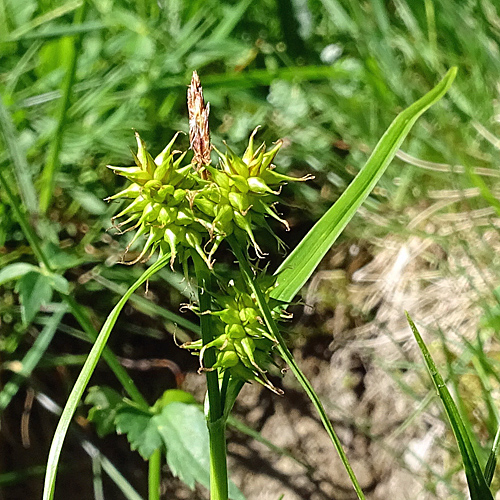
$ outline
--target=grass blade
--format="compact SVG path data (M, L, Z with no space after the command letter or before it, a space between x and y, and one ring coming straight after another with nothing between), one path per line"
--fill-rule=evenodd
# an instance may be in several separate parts
M455 403L427 348L414 323L407 312L406 315L407 319L421 351L426 365L445 409L457 442L462 458L466 474L471 500L493 500L492 494L487 484L465 426Z
M107 473L109 477L121 491L127 500L142 500L142 498L127 480L106 456L92 443L83 437L81 433L73 427L72 429L73 433L77 438L82 448L92 460L98 461L103 471ZM37 393L37 402L48 411L57 416L61 415L62 408L44 393ZM47 469L44 465L39 474L43 474ZM1 476L0 478L0 486L1 484Z
M248 436L267 447L270 450L281 456L286 456L302 467L308 472L312 473L315 469L310 465L296 457L291 452L284 448L276 445L267 439L263 437L261 433L248 426L234 416L229 415L227 421L228 426Z
M458 69L454 67L450 69L442 80L429 92L398 115L389 127L377 145L364 167L336 202L309 232L281 265L276 272L279 276L278 285L272 293L272 297L285 301L291 301L296 294L308 279L322 259L381 177L405 138L418 118L431 106L443 97L452 84Z
M59 114L57 127L51 144L46 162L41 177L40 202L40 209L42 213L46 212L50 204L54 185L54 178L59 162L59 154L61 149L63 134L67 118L71 95L76 73L76 69L78 57L83 36L83 33L78 33L72 40L71 52L65 77L63 84L62 95L62 99L60 103ZM74 24L78 25L82 23L87 9L87 2L83 2L75 13L74 20Z
M9 41L14 41L20 38L34 29L44 24L59 18L81 7L84 2L83 0L73 0L63 5L57 7L52 10L33 19L11 32L8 38Z
M136 307L140 311L151 316L158 316L171 322L175 325L190 331L200 336L201 334L200 326L167 309L162 307L147 299L138 295L133 295L130 300ZM93 278L96 282L104 286L110 290L120 295L124 294L126 290L126 286L121 285L96 274ZM176 336L183 342L189 341L190 339L187 335L183 335L182 332L176 332Z
M26 157L22 152L19 146L19 142L16 136L16 131L10 115L0 96L0 128L6 148L12 163L12 168L17 184L20 196L25 207L30 214L35 214L38 209L38 205L37 196L29 166Z
M66 306L61 305L57 311L52 315L33 345L23 358L21 362L22 367L20 371L15 373L13 377L5 385L0 394L0 414L3 412L19 389L24 380L29 377L45 353L56 331L58 326L67 310Z
M57 426L48 456L43 496L43 500L51 500L54 495L56 475L61 451L65 437L74 414L86 387L103 351L110 334L116 322L121 311L134 291L156 272L169 262L170 256L171 255L167 254L162 257L143 273L139 279L130 287L108 316L96 340L67 400L65 407Z

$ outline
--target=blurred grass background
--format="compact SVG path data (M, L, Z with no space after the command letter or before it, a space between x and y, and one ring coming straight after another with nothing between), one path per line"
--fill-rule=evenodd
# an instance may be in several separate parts
M313 182L285 188L286 212L292 232L279 235L292 247L347 186L395 115L431 88L451 65L459 66L459 75L448 96L419 120L399 156L343 236L339 248L362 249L363 262L348 270L352 257L326 260L322 270L340 269L342 285L324 289L315 325L302 324L299 329L305 337L331 335L328 320L338 306L346 307L347 282L353 273L396 239L396 252L413 237L432 242L432 247L408 279L434 281L451 274L467 281L475 310L464 308L464 315L473 314L467 342L452 340L443 369L456 388L473 432L481 436L476 446L487 446L498 424L494 388L498 378L497 336L500 323L497 236L500 211L498 195L500 129L498 119L500 7L490 0L358 1L342 0L138 1L112 0L0 0L0 173L18 201L53 268L65 277L71 294L97 329L121 291L140 274L140 269L115 265L127 243L108 230L117 207L101 201L122 186L105 164L129 165L134 144L133 128L139 131L153 153L159 152L177 130L188 131L185 95L192 71L198 70L211 111L212 141L220 149L225 141L241 153L252 130L260 124L259 138L269 143L281 137L286 142L277 159L278 167L295 175L311 173L317 177ZM57 285L48 285L34 304L20 303L24 285L9 280L0 289L0 359L4 385L43 332L58 332L43 352L28 378L15 383L17 394L2 415L2 452L0 482L3 498L20 498L20 491L39 492L40 476L30 482L24 478L41 465L53 423L40 408L32 418L43 434L36 453L25 451L17 423L25 410L28 387L63 403L87 347L77 322L68 314L61 313ZM172 355L174 323L180 321L173 314L186 291L180 277L165 271L151 286L156 303L137 298L110 344L117 355L138 359L156 354L173 357L185 372L194 364L185 354ZM18 261L37 264L37 257L20 226L4 184L0 192L0 269ZM347 305L357 313L342 328L357 328L377 318L377 299L358 284L355 292L362 302ZM174 382L167 374L151 387L146 373L136 373L151 399ZM425 490L452 479L429 475ZM481 389L484 412L471 396L476 383ZM438 329L446 308L426 321ZM397 370L422 370L413 360ZM268 247L273 262L280 262L275 248ZM104 366L97 377L109 377ZM180 136L183 147L188 145L187 136Z

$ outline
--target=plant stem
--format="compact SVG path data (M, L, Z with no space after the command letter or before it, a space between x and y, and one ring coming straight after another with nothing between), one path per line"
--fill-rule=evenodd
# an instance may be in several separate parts
M208 406L207 425L209 433L210 459L210 500L228 500L228 483L226 449L226 441L225 436L226 422L224 417L217 370L212 371L206 371ZM193 257L198 284L198 297L201 313L200 322L203 344L206 345L214 339L214 332L212 326L212 318L210 314L202 314L206 311L211 311L211 273L201 258L193 252ZM214 348L206 350L204 357L204 365L208 369L215 364L216 358Z
M161 469L161 463L162 451L159 447L159 449L155 450L149 459L148 487L149 493L148 500L160 500L160 491Z

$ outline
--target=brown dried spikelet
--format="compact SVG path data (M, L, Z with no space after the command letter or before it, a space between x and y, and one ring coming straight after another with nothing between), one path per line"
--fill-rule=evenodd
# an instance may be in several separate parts
M211 149L209 127L208 119L210 108L208 102L205 106L200 80L196 71L194 71L190 85L187 92L187 100L189 116L189 125L190 147L194 154L192 161L202 178L207 179L207 173L202 166L210 165L211 161L210 155Z

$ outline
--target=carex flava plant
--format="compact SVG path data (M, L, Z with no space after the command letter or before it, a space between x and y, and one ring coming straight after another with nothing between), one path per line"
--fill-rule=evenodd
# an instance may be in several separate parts
M225 500L229 497L226 458L225 427L233 405L245 382L256 382L280 395L284 392L271 381L270 370L279 375L279 356L297 378L314 405L360 499L364 496L339 440L318 397L294 360L284 341L277 323L288 317L286 309L379 179L418 117L445 94L455 77L456 69L451 69L437 86L397 117L376 146L365 166L339 199L317 223L272 275L267 272L266 257L257 239L262 230L272 231L269 221L273 219L288 227L276 209L281 189L286 182L305 181L312 177L295 178L279 173L273 163L282 145L279 140L268 151L265 144L255 145L258 128L250 136L246 149L240 157L228 146L217 149L211 145L209 126L209 106L205 105L198 75L194 73L188 92L191 162L186 151L176 150L176 134L159 155L153 157L138 134L133 166L110 168L130 181L124 190L108 199L124 201L120 212L113 218L115 227L122 232L134 232L123 259L128 265L148 259L158 252L157 258L123 296L108 317L71 392L57 428L48 459L44 495L45 500L53 499L57 467L63 441L72 418L121 310L134 291L165 265L182 266L185 273L196 277L198 294L189 307L199 315L201 338L181 345L199 357L199 372L206 375L207 395L204 408L207 425L211 500ZM120 418L121 429L128 428L123 416L139 411L153 423L164 417L165 405L178 395L163 398L150 407L135 392L132 380L123 385L133 402L119 402L116 412L129 408ZM159 498L159 481L163 451L167 448L167 460L170 466L168 443L148 440L147 447L134 445L149 462L149 496L151 500ZM238 265L228 273L227 265L220 270L216 263L217 255L225 249L233 253ZM100 406L94 408L94 415L103 409L102 393ZM242 498L241 494L232 492L231 498ZM133 258L126 257L134 251L138 252ZM212 156L218 156L218 161L212 164ZM200 476L197 468L191 475ZM158 427L160 436L166 430Z
M303 181L313 178L308 176L299 179L277 173L273 161L282 144L279 140L272 149L266 152L266 144L254 147L254 139L258 129L253 131L244 154L240 158L227 145L225 154L218 151L219 165L211 166L211 146L208 120L209 104L205 105L199 78L195 71L188 92L190 145L193 155L191 162L184 161L187 153L173 149L177 134L157 157L152 157L140 135L136 133L138 149L134 155L135 165L128 167L108 167L130 180L130 185L108 200L125 199L129 204L112 219L126 219L115 226L135 233L126 250L139 241L145 241L138 256L128 263L134 263L149 256L158 249L161 256L168 254L172 268L177 258L184 261L195 254L201 258L209 270L214 270L214 253L224 239L232 237L235 244L245 251L250 245L259 259L265 257L254 235L253 227L264 227L273 232L264 217L269 216L288 226L287 222L279 217L276 207L281 185L289 181ZM263 321L256 300L242 282L238 285L233 280L228 284L221 282L213 290L201 290L212 295L211 309L203 310L199 304L195 307L199 314L213 314L213 340L205 344L204 339L184 344L183 347L198 351L200 359L200 371L216 371L220 379L226 374L231 378L245 381L256 380L278 393L282 392L273 386L266 375L266 367L270 363L272 349L278 342ZM215 364L206 366L203 353L213 347L217 355ZM263 291L268 300L272 285ZM282 313L278 310L273 316L279 318Z

